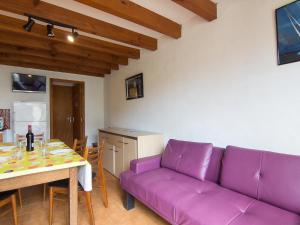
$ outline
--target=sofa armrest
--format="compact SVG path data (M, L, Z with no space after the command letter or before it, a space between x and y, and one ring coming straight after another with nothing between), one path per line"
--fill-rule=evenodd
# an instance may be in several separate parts
M139 159L133 160L130 163L130 170L136 174L140 174L145 172L160 168L161 159L161 155L155 155L157 156L153 156Z

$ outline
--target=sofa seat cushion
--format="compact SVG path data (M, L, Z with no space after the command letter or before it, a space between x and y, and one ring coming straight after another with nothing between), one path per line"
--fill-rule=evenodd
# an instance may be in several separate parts
M300 217L292 213L256 200L252 198L224 188L214 183L205 181L200 181L191 177L181 174L165 168L162 168L136 175L132 170L121 174L121 184L123 188L157 212L174 225L238 225L281 225L285 224L292 225L300 225Z
M276 207L263 202L261 202L256 200L244 211L242 211L240 215L234 220L229 224L232 225L285 225L296 225L300 224L300 217L296 214L290 212Z
M198 193L205 192L209 192L219 187L211 182L202 182L198 180L188 176L181 174L169 169L163 168L158 169L154 170L141 174L137 175L130 171L121 174L121 184L124 189L135 196L138 199L144 202L150 207L161 214L164 217L170 221L174 221L175 216L176 212L175 206L179 204L185 199L192 197Z
M300 224L300 217L297 215L292 213L254 199L230 190L219 187L209 192L198 193L198 196L191 197L185 199L175 206L176 214L175 222L179 225L234 225L284 225L282 224L296 225Z
M170 139L168 143L165 150L162 155L162 159L161 164L162 167L171 169L178 172L188 175L201 180L206 180L213 150L213 145L208 143L201 143L182 141Z
M176 211L176 215L175 220L176 224L185 225L225 225L229 224L236 218L240 215L242 211L246 210L249 205L255 200L251 198L218 186L217 187L208 191L192 192L184 199L180 203L175 205Z

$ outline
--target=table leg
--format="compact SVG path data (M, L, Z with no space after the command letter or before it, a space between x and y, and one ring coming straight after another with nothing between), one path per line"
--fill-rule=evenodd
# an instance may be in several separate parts
M78 217L77 213L78 209L78 184L77 173L78 168L76 167L74 168L70 168L70 172L69 187L69 210L70 216L69 214L70 221L70 225L77 225L78 223Z

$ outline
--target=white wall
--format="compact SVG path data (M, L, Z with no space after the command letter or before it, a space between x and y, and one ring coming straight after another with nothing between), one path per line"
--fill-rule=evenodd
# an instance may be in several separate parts
M196 17L183 26L183 37L177 41L168 39L160 42L158 51L144 53L139 61L131 61L129 66L122 69L105 78L105 116L106 126L113 126L163 132L165 136L166 141L170 138L210 142L218 146L235 145L247 147L258 148L300 155L300 62L277 67L276 49L275 9L291 1L285 0L221 0L218 6L219 10L219 19L213 22L206 22ZM124 79L140 72L144 73L145 98L126 102Z
M13 72L26 73L46 76L49 78L56 78L74 80L85 81L85 107L86 133L89 137L89 143L95 142L97 135L97 129L104 126L104 101L103 92L104 88L103 86L104 82L103 78L92 77L56 72L16 67L0 65L0 108L10 108L12 111L12 106L13 102L18 101L38 101L47 102L49 110L49 79L47 79L47 90L46 94L34 93L16 93L11 91L11 75ZM48 115L48 122L50 119L50 115Z

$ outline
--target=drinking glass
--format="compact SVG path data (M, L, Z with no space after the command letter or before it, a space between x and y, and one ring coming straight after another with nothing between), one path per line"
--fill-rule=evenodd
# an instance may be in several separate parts
M18 141L17 143L17 147L14 152L13 154L13 158L16 160L21 160L23 157L23 144L25 144L21 141Z
M44 139L41 139L39 142L40 146L39 146L41 150L45 147L45 143Z
M48 149L46 147L45 140L43 139L41 140L40 141L40 152L42 157L46 157L48 154Z
M20 151L24 150L23 149L23 142L22 141L18 141L17 144L17 149Z

